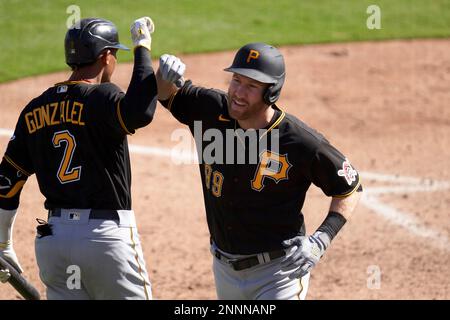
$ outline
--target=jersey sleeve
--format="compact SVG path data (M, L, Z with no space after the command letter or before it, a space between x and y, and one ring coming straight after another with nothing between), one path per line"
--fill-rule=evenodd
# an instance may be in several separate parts
M22 112L16 125L16 127L12 137L11 137L4 155L4 160L23 174L27 176L33 175L35 171L32 163L32 159L27 146L27 141L28 131L27 126L25 122L25 116L24 112Z
M189 126L193 125L194 121L198 121L203 120L209 116L214 116L220 113L227 105L225 93L219 90L213 89L209 89L192 85L189 81L166 101L161 103L169 110L178 121Z
M122 114L121 103L125 94L119 87L111 83L102 84L95 88L89 97L89 103L92 107L92 115L99 123L104 123L108 131L112 134L119 135L134 134L134 130L126 126L123 120Z
M28 176L22 170L17 168L17 166L12 164L13 163L4 156L0 163L0 208L6 210L14 210L18 208L19 204L20 196L22 189L28 178Z
M312 182L324 192L327 196L338 197L345 197L356 191L360 184L359 174L344 155L325 140L323 140L318 146L313 156L310 169Z
M4 155L0 163L0 208L7 210L13 210L18 208L21 191L29 176L33 174L34 170L27 145L27 137L28 133L24 118L24 112L22 112L17 123L13 136L11 137Z

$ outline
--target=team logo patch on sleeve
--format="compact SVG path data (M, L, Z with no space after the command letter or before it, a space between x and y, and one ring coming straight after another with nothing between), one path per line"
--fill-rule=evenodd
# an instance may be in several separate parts
M356 181L357 171L353 169L350 163L347 159L344 160L342 169L337 171L338 176L344 177L349 185L353 184L351 183L355 181Z

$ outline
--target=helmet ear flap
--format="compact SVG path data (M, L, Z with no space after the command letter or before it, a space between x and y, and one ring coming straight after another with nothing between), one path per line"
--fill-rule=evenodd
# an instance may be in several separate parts
M270 85L266 90L263 97L264 101L267 105L271 105L275 103L278 99L280 95L282 86L283 86L284 82L284 76L275 84Z
M270 105L274 103L277 99L278 98L274 96L274 92L273 88L276 86L273 84L272 84L265 90L264 94L263 99L265 103L265 104Z

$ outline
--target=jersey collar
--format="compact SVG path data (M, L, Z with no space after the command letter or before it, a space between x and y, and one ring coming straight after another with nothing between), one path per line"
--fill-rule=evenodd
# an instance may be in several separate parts
M76 81L66 81L60 82L55 84L54 86L67 85L78 84L82 83L80 84L93 84L92 82L85 80L80 80Z

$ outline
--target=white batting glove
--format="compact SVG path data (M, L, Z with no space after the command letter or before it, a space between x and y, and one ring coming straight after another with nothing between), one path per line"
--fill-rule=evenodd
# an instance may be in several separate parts
M184 84L184 80L183 76L186 69L186 65L177 57L172 55L165 54L160 57L159 64L159 70L161 74L163 80L167 81L174 84L178 87L180 87Z
M19 273L20 273L24 272L19 262L15 252L10 242L6 242L8 243L0 243L0 256L2 257L14 267Z
M152 40L151 37L151 33L153 33L155 29L154 24L150 17L143 17L134 21L134 22L131 26L131 37L135 48L139 46L144 47L151 51L151 44Z
M314 234L308 237L304 236L297 236L291 239L283 241L283 246L287 248L294 246L295 248L293 253L285 258L281 263L281 269L285 271L294 267L297 269L288 276L292 279L300 278L307 274L320 260L331 241L328 235L322 232L315 232Z

